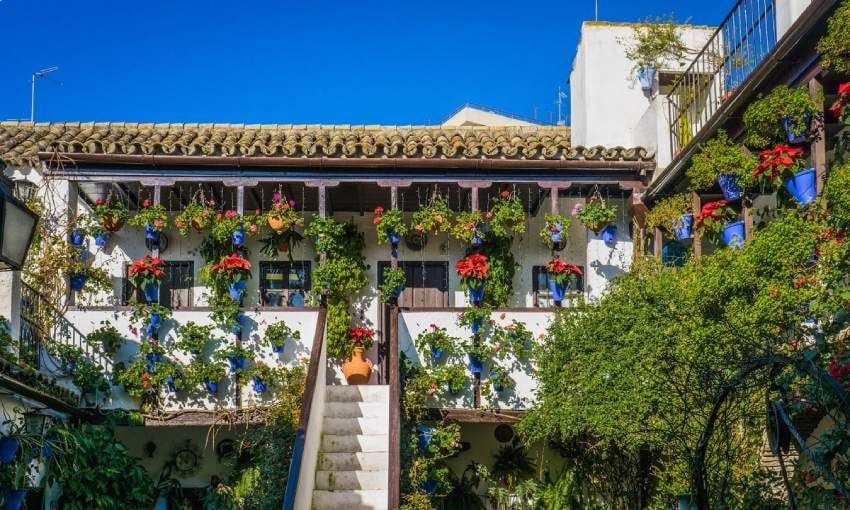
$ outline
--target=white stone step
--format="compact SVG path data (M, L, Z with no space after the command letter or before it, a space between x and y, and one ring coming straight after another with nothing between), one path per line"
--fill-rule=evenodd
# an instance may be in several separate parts
M381 402L326 402L324 414L326 417L343 418L369 417L378 418L387 418L389 415L389 407L387 401Z
M387 490L388 486L388 471L321 471L316 471L315 488L318 490L339 491L346 490Z
M320 451L331 453L339 452L343 453L348 452L384 452L388 451L388 435L347 435L323 434Z
M339 453L320 453L316 471L379 471L388 469L388 452L341 452Z
M370 510L383 510L388 508L387 502L388 494L386 490L352 490L334 491L314 490L312 505L314 510L353 510L357 509Z
M332 385L327 387L326 398L326 402L386 402L389 398L389 385Z
M339 418L325 417L323 420L323 427L322 431L324 434L345 435L387 435L389 421L386 417L382 418Z

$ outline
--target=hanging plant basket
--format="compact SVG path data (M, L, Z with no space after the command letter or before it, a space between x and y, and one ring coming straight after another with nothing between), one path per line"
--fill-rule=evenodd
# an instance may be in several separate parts
M118 231L123 227L125 220L115 215L105 215L100 217L99 221L102 227L107 231L111 233L114 233Z
M412 251L420 251L427 245L428 241L428 236L425 232L421 232L413 230L411 230L404 236L404 240L406 247Z

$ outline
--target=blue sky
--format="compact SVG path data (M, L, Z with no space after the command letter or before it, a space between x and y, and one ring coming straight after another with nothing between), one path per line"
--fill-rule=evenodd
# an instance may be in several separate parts
M225 2L193 0L0 0L0 22L6 47L0 79L0 120L29 118L31 72L54 64L61 69L52 75L59 83L43 80L37 84L36 120L177 122L290 123L413 124L438 123L466 100L519 114L549 120L558 85L565 87L582 20L594 19L594 0L562 1L469 0L458 2L297 1L247 0ZM698 24L717 24L734 2L599 0L600 21L634 21L669 12Z

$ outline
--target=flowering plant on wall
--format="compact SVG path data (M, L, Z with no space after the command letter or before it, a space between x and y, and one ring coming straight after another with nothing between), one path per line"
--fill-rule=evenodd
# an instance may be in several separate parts
M479 211L470 211L458 213L451 227L451 234L460 241L472 244L474 246L478 246L483 243L484 234L483 230L484 226L484 214Z
M156 290L164 276L164 264L160 258L147 255L141 259L134 261L128 269L128 278L133 285L138 289L142 289L148 302L157 300Z
M251 276L251 264L247 259L235 253L224 257L217 263L210 266L209 273L212 278L219 282L226 283L229 287L231 298L235 301L239 301L244 294L247 281Z
M95 202L93 209L94 214L101 226L108 232L117 232L123 225L129 215L128 209L124 203L114 198L111 195L106 198L98 198Z
M519 198L516 193L508 190L502 190L499 195L494 200L487 217L490 221L490 229L496 236L506 236L512 233L524 233L526 228L525 221L525 213L522 202Z
M556 257L548 262L545 267L548 277L554 280L559 284L564 284L569 279L574 279L576 275L581 275L582 271L577 265L565 262L560 257Z
M573 210L573 215L589 229L597 234L605 228L610 223L616 219L616 206L608 206L598 192L594 192L587 203L583 204L576 204Z
M352 347L361 347L368 350L373 344L375 331L373 329L362 327L354 327L348 329L348 336Z
M770 149L766 149L759 154L761 160L757 167L753 170L753 176L757 178L764 184L768 184L777 187L783 183L783 180L803 167L804 161L802 158L803 152L803 148L780 144Z
M274 352L283 352L286 342L290 340L297 340L301 338L300 331L294 330L283 321L279 321L269 325L264 332L264 341L272 348Z
M272 207L264 215L266 222L271 230L279 234L296 227L303 226L304 221L302 216L296 209L296 202L292 199L288 199L279 192L275 192L272 196Z
M145 199L142 203L142 207L135 216L129 219L128 223L133 226L144 227L146 230L157 233L162 232L167 226L168 216L165 207L159 204L154 205L150 199Z
M421 208L412 214L412 221L413 229L418 232L423 233L434 232L432 233L447 232L451 229L451 224L454 213L450 208L446 198L435 196L427 206Z
M386 210L379 206L374 211L373 223L376 227L377 236L378 242L382 244L389 242L392 246L397 246L401 239L408 231L408 226L404 223L402 211L395 209Z
M565 241L569 234L569 230L572 221L569 217L558 214L544 214L545 223L539 232L539 235L545 245L551 249L562 249Z
M850 125L850 82L844 82L838 88L838 99L831 105L829 109L833 116L846 125Z
M234 210L225 210L227 211L217 213L212 224L212 236L217 242L225 243L229 241L238 246L244 244L245 236L249 235L253 236L259 233L260 210L256 210L254 214L240 214Z
M429 329L419 334L415 340L415 344L420 351L429 353L434 361L440 361L446 357L456 354L460 341L458 338L450 336L445 327L439 327L435 324L430 324Z
M214 199L206 200L203 197L193 198L193 199L175 218L175 225L178 229L181 235L187 236L191 228L197 232L201 232L208 228L214 219L216 214L215 207L216 203Z
M489 272L489 266L488 257L482 254L474 253L464 258L457 262L455 268L461 279L461 283L466 286L470 299L475 305L483 301L485 281Z
M736 214L732 208L728 206L727 200L720 200L709 202L703 205L700 212L694 217L694 228L698 231L704 232L709 238L715 241L719 238L724 228L728 222L736 217Z

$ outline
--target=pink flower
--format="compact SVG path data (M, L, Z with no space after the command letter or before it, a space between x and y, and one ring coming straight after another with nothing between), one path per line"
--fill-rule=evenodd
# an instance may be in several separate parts
M216 201L212 199L211 199L207 202L209 206L214 206L216 205Z
M259 208L256 208L255 211L255 215L260 215L261 211Z
M155 227L160 229L164 227L164 223L162 220L158 219L157 219L155 220L154 221L154 225Z
M227 210L225 213L225 217L228 218L232 218L237 216L237 212L233 210Z
M105 204L105 200L102 198L98 198L96 201L96 205L103 205Z
M281 195L279 192L275 192L274 194L273 192L272 199L275 201L281 200Z
M574 216L578 213L578 212L583 206L583 204L579 202L577 202L573 207L571 211L571 215Z
M288 205L291 207L295 207L296 203L295 200L291 199L288 201Z
M143 207L147 207L151 206L152 202L150 199L145 199L143 202Z
M249 231L253 233L256 232L257 232L257 226L253 224L251 224L249 228Z
M279 202L276 202L273 207L276 209L281 209L283 206L283 204Z
M439 328L438 327L436 324L432 323L431 325L430 323L430 328L435 329Z

